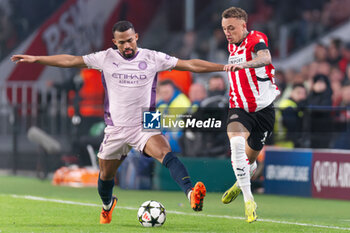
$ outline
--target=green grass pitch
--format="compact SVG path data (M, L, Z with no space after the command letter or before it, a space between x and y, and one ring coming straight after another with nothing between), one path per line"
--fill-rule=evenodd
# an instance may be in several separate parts
M50 181L42 181L32 178L24 177L0 176L0 232L102 232L260 232L350 232L350 201L344 201L265 195L256 195L255 199L258 204L258 213L259 221L249 224L244 221L244 209L241 195L234 203L226 205L221 203L221 193L208 193L204 203L204 210L199 213L192 211L187 200L182 192L151 191L138 191L114 189L114 193L119 199L118 205L113 214L113 219L110 225L99 225L99 216L101 208L97 188L76 188L52 186ZM162 203L167 211L167 219L164 225L158 228L144 228L137 221L137 210L140 204L147 200L156 200Z

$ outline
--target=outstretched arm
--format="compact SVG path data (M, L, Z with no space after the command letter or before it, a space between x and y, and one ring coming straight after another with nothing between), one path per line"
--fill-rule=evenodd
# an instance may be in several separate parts
M39 63L45 65L60 67L65 68L79 67L84 68L82 67L87 67L84 62L82 56L76 56L64 54L60 54L62 55L42 56L21 55L13 55L11 58L12 61L18 63Z
M179 59L175 67L174 68L175 70L186 71L194 72L199 73L211 72L222 71L224 70L224 65L210 62L198 59L185 60L181 60Z
M259 50L257 53L257 57L256 57L250 61L240 64L231 64L225 65L224 70L228 72L231 71L236 71L247 68L256 68L266 66L270 64L271 64L271 55L268 49L262 49L264 50Z

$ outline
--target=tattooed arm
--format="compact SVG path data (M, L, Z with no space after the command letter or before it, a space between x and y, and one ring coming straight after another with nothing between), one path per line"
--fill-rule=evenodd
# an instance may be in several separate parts
M271 64L271 57L270 53L268 49L263 49L265 50L259 50L257 53L257 57L256 57L252 60L248 62L246 62L242 64L243 68L256 68L264 66Z
M250 61L240 64L229 64L225 65L224 70L228 72L229 71L237 71L246 68L256 68L266 66L270 64L271 64L271 55L268 49L262 49L264 50L259 50L257 53L257 57L256 57Z

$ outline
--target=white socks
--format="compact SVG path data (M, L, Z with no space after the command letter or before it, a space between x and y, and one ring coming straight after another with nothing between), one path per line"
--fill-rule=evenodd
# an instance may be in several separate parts
M244 200L245 202L249 200L254 200L251 190L251 186L250 185L248 186L240 187L239 184L237 185L240 189L241 188L242 192L244 197ZM250 164L250 179L255 173L257 168L257 164L255 160L253 164ZM245 196L244 194L245 192L246 194Z
M257 168L257 164L255 160L250 166L250 177L252 177L255 173Z
M256 163L252 164L252 173L251 170L251 166L250 166L248 158L245 152L245 138L241 136L236 136L230 139L231 151L231 160L232 166L236 176L238 184L242 191L244 197L244 201L254 200L251 190L250 184L250 179L251 175L255 173L256 167ZM255 170L254 168L255 165Z
M191 200L191 196L192 190L188 192L187 197L190 202Z
M255 160L252 165L251 163L250 166L250 179L255 173L257 168L257 164ZM237 184L237 187L240 188L239 184Z
M249 200L254 201L254 199L253 195L251 191L251 186L249 185L245 185L247 186L242 186L241 189L243 194L244 200L244 202L251 201Z

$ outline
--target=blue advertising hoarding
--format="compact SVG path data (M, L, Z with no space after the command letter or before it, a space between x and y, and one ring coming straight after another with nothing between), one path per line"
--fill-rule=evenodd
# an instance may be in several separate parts
M265 165L265 193L270 194L281 194L285 195L306 196L308 197L311 196L311 185L312 163L312 150L295 150L291 151L281 150L266 150Z

